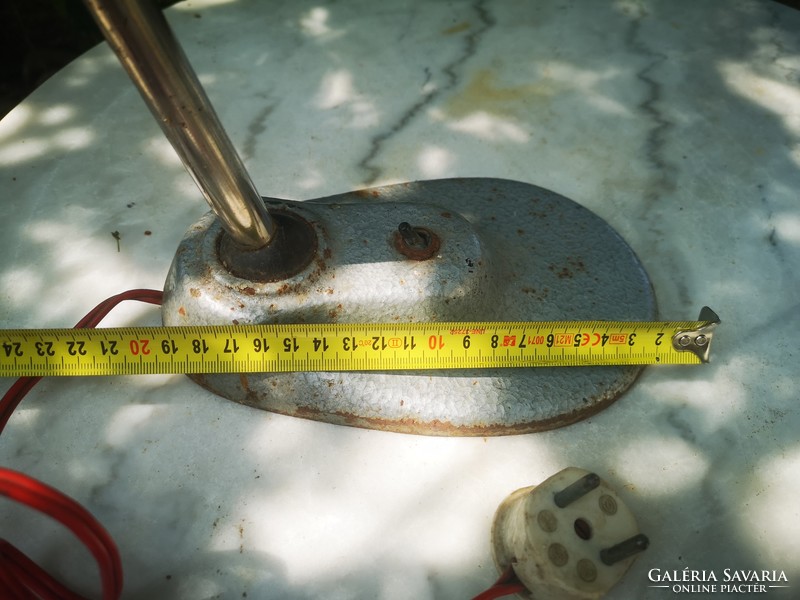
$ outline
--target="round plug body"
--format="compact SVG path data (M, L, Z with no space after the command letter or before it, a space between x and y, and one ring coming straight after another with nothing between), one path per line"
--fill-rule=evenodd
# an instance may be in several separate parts
M596 474L570 466L539 485L519 489L504 500L496 513L492 531L493 556L499 571L504 572L510 565L528 592L522 596L543 600L592 600L602 597L620 580L638 555L649 543L647 537L640 533L634 516L613 489Z

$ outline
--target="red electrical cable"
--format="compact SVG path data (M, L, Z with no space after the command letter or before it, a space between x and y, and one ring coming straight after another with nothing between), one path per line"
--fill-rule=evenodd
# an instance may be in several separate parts
M474 597L473 600L493 600L501 597L526 591L527 589L519 580L510 565L500 576L493 586Z
M121 561L118 550L110 535L92 515L68 496L24 474L0 467L0 494L47 514L69 528L93 554L100 571L103 600L117 600L121 595L123 578ZM8 600L87 600L61 584L24 554L4 539L0 539L0 583ZM93 328L119 303L126 300L134 300L161 305L163 293L157 290L137 289L122 293L101 302L76 324L74 328ZM13 412L29 391L40 381L42 377L24 377L17 380L0 400L0 434L5 427ZM517 578L510 566L492 587L479 594L472 600L490 600L525 591L525 587Z
M17 570L9 569L10 575L14 577L16 586L24 583L27 587L25 596L40 599L59 598L65 600L83 600L82 597L70 591L37 565L29 558L15 547L4 540L0 540L0 568L4 565L11 565Z
M112 539L102 526L84 509L73 500L54 489L21 473L6 469L0 469L0 494L48 515L68 527L90 551L99 565L104 600L118 599L122 590L122 567L118 552ZM3 557L14 565L22 583L41 597L48 598L82 598L68 591L52 578L42 576L43 571L22 553L5 542Z
M163 292L158 290L142 289L135 289L111 297L103 301L86 314L75 326L75 328L94 328L116 306L120 303L127 300L135 300L158 305L162 303ZM42 377L22 377L17 380L7 392L0 401L0 432L1 434L11 415L26 394L40 381Z
M0 468L0 494L50 516L71 530L93 555L99 567L103 600L117 600L121 595L123 578L121 561L117 547L109 534L95 518L75 501L62 493L26 475L8 469ZM56 580L24 554L5 540L0 539L0 582L9 600L87 600L68 589ZM160 290L137 289L116 295L100 303L76 324L75 328L93 328L119 303L126 300L134 300L161 305L163 294ZM0 434L13 412L28 392L40 381L41 377L24 377L17 380L0 400Z

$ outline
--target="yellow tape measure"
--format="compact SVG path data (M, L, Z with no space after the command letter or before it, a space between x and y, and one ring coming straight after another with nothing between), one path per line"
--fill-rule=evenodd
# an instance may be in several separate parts
M111 328L93 329L0 330L0 376L56 376L273 372L302 371L350 371L616 365L696 364L707 362L714 328L720 319L709 309L704 309L700 321L668 322L570 321L558 322L469 322L390 324L313 324Z

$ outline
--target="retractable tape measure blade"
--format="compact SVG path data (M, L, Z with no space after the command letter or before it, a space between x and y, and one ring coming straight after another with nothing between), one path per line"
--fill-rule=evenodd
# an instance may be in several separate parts
M543 322L468 322L389 324L298 324L78 329L0 330L0 376L58 376L272 372L405 370L620 365L695 364L707 362L714 329L720 320L710 309L704 308L699 321L667 322L583 321Z

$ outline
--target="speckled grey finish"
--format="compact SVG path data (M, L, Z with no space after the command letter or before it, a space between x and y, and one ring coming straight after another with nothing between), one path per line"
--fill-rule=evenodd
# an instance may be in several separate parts
M267 284L242 280L228 273L217 259L216 248L221 229L212 213L203 218L182 241L166 282L163 318L165 325L284 323L516 320L647 320L655 317L655 300L646 274L628 245L599 217L570 200L534 185L498 179L471 178L414 182L364 190L301 203L267 201L275 208L294 211L312 223L319 235L318 257L302 272L286 280ZM267 410L342 424L432 435L478 435L520 433L551 428L574 422L607 406L635 380L639 367L465 370L456 372L211 374L193 377L203 385L226 398ZM409 260L394 248L393 236L401 221L429 228L442 239L438 255L426 261Z

